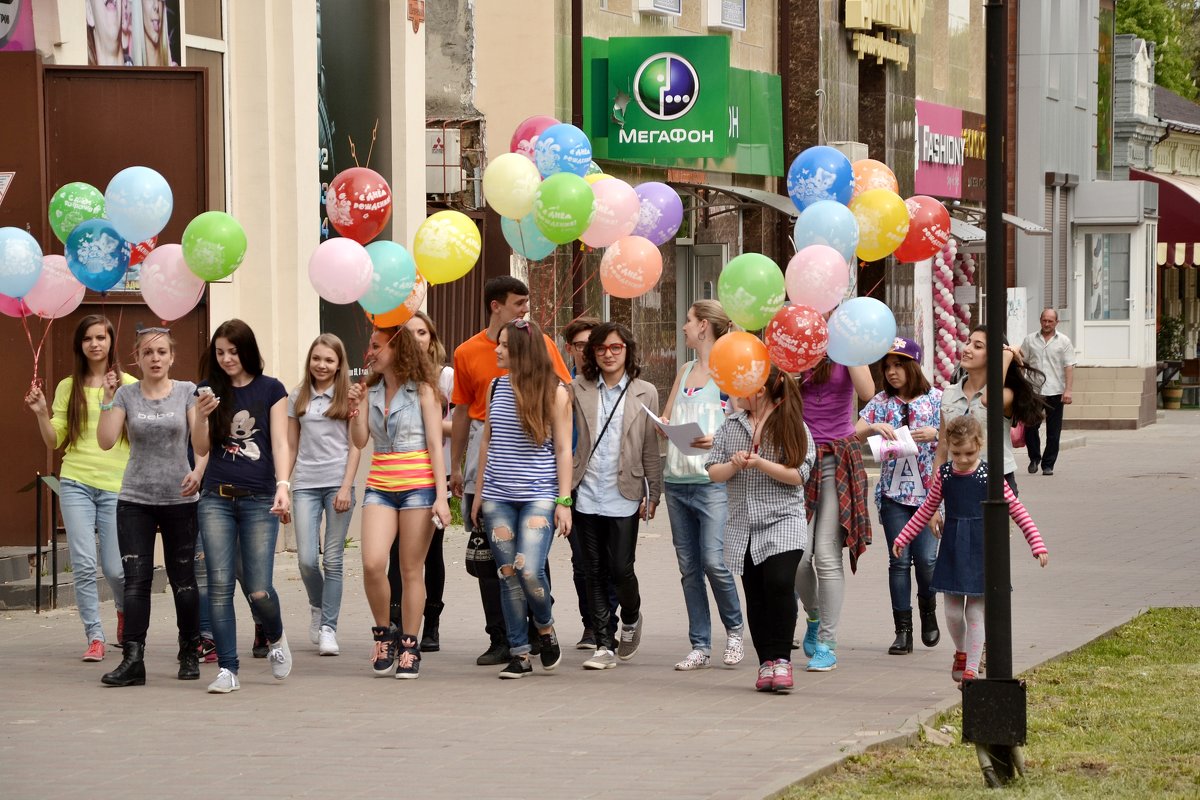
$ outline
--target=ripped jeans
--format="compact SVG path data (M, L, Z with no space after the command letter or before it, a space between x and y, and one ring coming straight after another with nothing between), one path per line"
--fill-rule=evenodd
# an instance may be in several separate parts
M510 651L513 657L531 652L527 617L531 616L537 628L546 628L553 624L551 595L546 570L547 559L554 535L553 523L555 504L551 499L515 502L486 500L482 504L482 515L491 550L500 576L502 606ZM506 576L503 571L507 566L514 573Z
M197 535L197 506L195 502L167 505L149 505L120 500L116 512L118 537L125 575L125 641L145 644L150 616L156 530L161 530L166 573L173 593L178 631L181 642L191 641L199 635L199 598L194 569L194 552Z

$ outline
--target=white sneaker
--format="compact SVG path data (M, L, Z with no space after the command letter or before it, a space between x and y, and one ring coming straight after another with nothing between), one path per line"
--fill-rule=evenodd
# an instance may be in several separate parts
M309 633L311 643L315 645L320 643L320 633L322 617L322 610L317 607L310 607L311 615Z
M290 674L292 667L292 659L285 632L277 642L267 644L269 648L267 659L271 666L273 676L278 680L283 680Z
M337 656L340 651L334 629L329 626L321 626L319 634L319 654L322 656Z
M240 683L236 674L225 668L220 668L216 678L207 688L207 693L228 693L236 691L240 688Z
M596 650L593 656L581 664L584 669L595 670L601 670L615 668L617 665L617 657L613 650L601 648Z
M731 666L736 665L742 661L744 657L744 649L743 634L739 632L729 632L727 635L727 643L723 658L724 664Z
M678 671L689 671L709 668L710 664L710 656L698 650L694 649L681 661L676 664L674 669Z

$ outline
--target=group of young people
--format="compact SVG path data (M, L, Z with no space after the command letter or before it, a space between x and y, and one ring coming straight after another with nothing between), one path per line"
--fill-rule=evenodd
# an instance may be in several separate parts
M51 409L36 385L26 398L48 447L65 449L61 474L63 513L90 662L105 657L96 583L96 551L116 599L122 662L101 681L111 686L143 685L155 532L160 531L177 616L180 680L199 679L199 661L217 659L219 670L208 691L223 694L240 688L233 587L239 582L255 623L254 655L267 658L275 679L287 678L293 663L272 578L279 523L294 519L300 570L311 608L309 638L323 657L337 655L344 555L361 453L372 447L360 524L363 582L372 620L371 672L379 677L417 678L424 654L438 650L445 577L441 533L451 520L449 497L458 495L468 535L467 569L478 581L489 645L476 663L499 666L504 680L558 667L564 658L553 615L548 555L555 537L567 537L583 634L574 647L591 652L582 668L607 670L637 655L645 623L635 565L639 527L654 517L664 492L687 612L690 650L674 667L681 672L708 668L713 658L709 589L725 630L724 665L743 661L747 626L759 661L755 689L785 693L794 687L792 650L803 649L809 672L836 668L837 629L845 592L844 550L853 572L872 537L861 443L872 434L891 439L907 424L919 453L884 463L875 499L891 552L889 573L896 638L889 653L912 652L911 578L915 569L923 644L937 645L936 592L944 593L957 681L978 675L982 651L982 501L987 491L980 422L986 412L986 331L975 330L963 356L964 380L940 393L922 375L918 345L900 338L881 363L883 391L876 393L870 368L824 363L796 377L772 367L762 390L734 401L712 379L708 355L732 324L716 300L694 302L682 327L686 345L698 356L681 367L665 404L641 374L638 343L626 325L582 317L562 331L575 367L569 370L553 340L527 319L530 291L515 277L498 277L484 285L488 327L456 348L451 369L432 320L419 312L403 327L375 329L367 353L368 380L352 384L346 349L337 337L323 333L309 346L304 379L290 392L265 372L253 330L238 319L225 322L213 333L198 384L170 378L175 346L166 328L143 328L136 336L137 381L119 368L111 322L97 315L83 318L74 336L75 371L58 386ZM1042 412L1034 372L1006 347L1005 419L1035 425ZM1045 564L1046 547L1018 499L1006 449L1006 498L1035 555ZM691 455L663 442L653 418L701 426ZM744 612L733 576L743 579Z

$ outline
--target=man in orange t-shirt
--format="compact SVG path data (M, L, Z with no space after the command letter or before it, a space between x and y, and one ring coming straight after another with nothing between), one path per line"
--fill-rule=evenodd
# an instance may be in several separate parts
M469 517L479 460L479 439L486 414L490 382L508 372L497 366L496 349L500 330L511 321L525 317L529 310L529 288L521 281L508 275L490 278L484 285L484 300L489 316L488 327L461 344L454 352L454 384L451 401L454 405L452 424L450 490L462 499L463 517L469 540L484 537L484 531L475 530ZM478 578L485 617L485 628L491 640L490 648L477 658L478 666L508 664L510 657L502 608L499 579L494 561L468 561L468 571ZM571 377L562 357L551 338L543 334L554 370L564 383L570 383Z

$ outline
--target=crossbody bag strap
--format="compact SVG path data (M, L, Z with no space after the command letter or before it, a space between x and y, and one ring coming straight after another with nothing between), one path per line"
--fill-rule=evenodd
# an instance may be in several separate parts
M632 381L631 379L626 384L612 408L598 436L597 436L592 448L594 452L608 428L617 409L620 405ZM597 386L598 393L600 384L598 381Z

